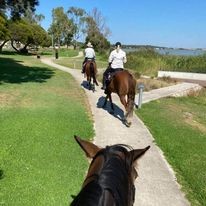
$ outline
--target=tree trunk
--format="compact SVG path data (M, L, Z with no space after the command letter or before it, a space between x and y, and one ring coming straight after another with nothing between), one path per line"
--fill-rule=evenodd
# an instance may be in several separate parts
M2 53L3 47L5 44L5 43L9 41L10 40L5 40L0 46L0 53Z
M30 44L26 44L21 50L20 48L20 52L24 54L28 54L28 51L27 46Z
M12 39L11 41L11 45L13 49L19 53L19 50L15 47L13 43L14 43Z

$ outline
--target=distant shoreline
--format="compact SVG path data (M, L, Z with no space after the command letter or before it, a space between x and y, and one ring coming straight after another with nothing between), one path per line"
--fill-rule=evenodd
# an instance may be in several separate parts
M156 47L158 48L153 47L153 48L157 52L164 55L168 55L183 56L197 56L206 54L206 50L202 49L186 49L178 48L180 49L170 48L160 48ZM131 48L125 47L127 48L123 48L125 52L130 53L128 52L133 52L137 51L142 48L149 48L149 47L138 47L134 48L136 47ZM151 48L152 48L151 46L150 49Z

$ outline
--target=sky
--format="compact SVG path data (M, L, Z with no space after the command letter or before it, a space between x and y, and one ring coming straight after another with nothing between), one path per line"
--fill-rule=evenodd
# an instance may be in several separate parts
M36 9L36 14L43 14L45 17L41 24L47 31L52 21L52 8L63 7L65 12L72 6L75 7L82 8L90 14L95 7L102 15L105 19L106 25L110 28L111 33L108 39L112 44L119 41L124 45L126 44L141 45L149 45L170 47L177 48L206 48L206 0L39 0L39 5Z

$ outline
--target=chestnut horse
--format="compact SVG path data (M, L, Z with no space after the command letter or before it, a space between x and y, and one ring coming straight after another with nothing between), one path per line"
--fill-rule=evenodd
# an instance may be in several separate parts
M83 140L76 136L74 137L80 146L84 151L88 157L92 159L87 175L83 183L82 188L78 195L76 196L70 206L132 206L134 202L135 192L134 180L137 178L137 172L135 168L135 162L151 147L149 146L143 149L133 149L129 146L120 144L109 146L105 148L101 148L90 142Z
M104 102L103 107L105 107L107 102L108 97L109 98L111 105L112 110L114 113L114 109L112 101L111 93L117 93L117 94L119 97L122 104L123 104L126 111L126 113L123 120L127 127L128 125L128 128L131 124L131 121L129 120L133 115L134 105L136 90L136 79L132 76L134 75L130 74L127 70L121 70L123 71L118 71L113 74L113 76L106 89L105 92L107 95Z
M85 67L85 73L87 78L89 89L92 89L94 93L95 89L95 83L98 87L98 83L96 79L97 71L96 65L95 61L91 60L87 60ZM93 84L91 84L91 82L93 79Z

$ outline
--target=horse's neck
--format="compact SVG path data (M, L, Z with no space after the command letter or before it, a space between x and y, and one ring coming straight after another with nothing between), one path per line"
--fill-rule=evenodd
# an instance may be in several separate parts
M129 180L127 176L127 172L125 167L122 161L120 159L119 161L115 158L113 158L104 166L99 177L98 181L102 188L108 190L113 196L118 205L125 206L127 205L128 200Z
M78 195L71 204L71 206L108 206L115 206L115 203L113 197L109 191L103 190L103 188L96 182L98 181L92 181L83 188Z

